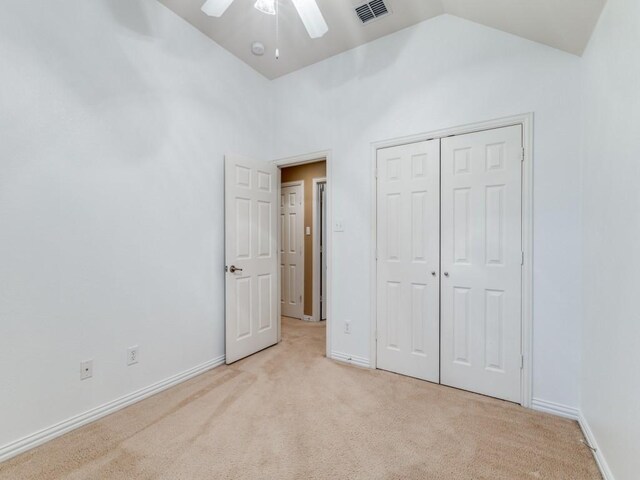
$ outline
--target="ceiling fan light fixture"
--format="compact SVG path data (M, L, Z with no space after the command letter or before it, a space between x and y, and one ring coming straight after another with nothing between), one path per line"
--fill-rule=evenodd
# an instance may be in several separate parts
M276 15L276 9L275 0L257 0L254 6L256 9L263 13L271 15Z
M231 4L234 0L207 0L200 9L208 16L221 17Z
M292 0L293 3L310 37L314 39L322 37L328 30L328 26L315 0Z

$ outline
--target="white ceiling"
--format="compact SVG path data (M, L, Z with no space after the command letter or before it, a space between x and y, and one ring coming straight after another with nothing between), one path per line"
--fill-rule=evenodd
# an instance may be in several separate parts
M243 61L268 78L273 79L425 20L446 13L454 15L560 49L580 56L586 46L606 0L384 0L393 13L364 25L355 14L354 7L364 0L316 0L329 26L329 32L322 38L313 40L309 37L290 0L280 0L280 60L275 60L275 18L253 9L254 0L235 0L221 18L209 17L200 10L204 0L158 0ZM258 40L266 45L266 53L261 58L251 54L251 43Z

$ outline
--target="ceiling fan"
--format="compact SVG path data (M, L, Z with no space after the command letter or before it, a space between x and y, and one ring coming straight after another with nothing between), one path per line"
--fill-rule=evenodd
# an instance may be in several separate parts
M320 38L328 31L328 27L324 18L315 0L291 0L295 7L308 33L311 38ZM208 15L217 17L221 17L234 0L207 0L202 7L202 11ZM255 4L255 8L267 14L275 15L277 11L277 2L280 0L257 0Z

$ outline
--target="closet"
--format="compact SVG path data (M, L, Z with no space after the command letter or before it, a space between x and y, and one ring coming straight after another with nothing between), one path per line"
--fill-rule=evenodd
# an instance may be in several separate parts
M377 364L378 368L515 402L520 402L521 355L522 251L522 126L517 125L380 149L377 153L377 248L376 252L377 304Z

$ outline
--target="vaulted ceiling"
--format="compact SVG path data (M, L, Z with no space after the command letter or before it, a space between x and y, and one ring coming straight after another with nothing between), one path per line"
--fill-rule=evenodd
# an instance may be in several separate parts
M200 10L204 0L158 0L240 59L268 78L273 79L425 20L446 13L454 15L566 51L581 56L589 40L606 0L384 0L391 13L364 25L355 13L355 7L362 4L365 0L316 0L329 26L329 32L319 39L310 39L290 0L280 0L279 60L275 59L276 34L274 17L260 12L253 8L255 0L235 0L222 17L209 17ZM266 48L264 56L254 56L251 51L251 44L255 41L262 42Z

